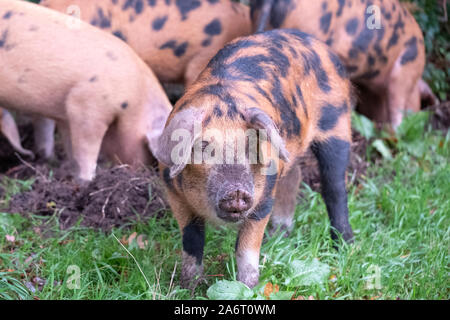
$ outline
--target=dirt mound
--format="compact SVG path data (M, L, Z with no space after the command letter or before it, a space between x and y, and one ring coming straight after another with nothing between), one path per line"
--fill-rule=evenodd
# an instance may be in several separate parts
M10 207L7 211L12 213L48 215L52 215L56 213L59 218L61 228L66 229L81 220L81 225L106 230L116 227L122 226L130 221L143 220L158 213L163 211L166 207L162 197L162 192L158 182L159 180L155 171L145 169L133 170L127 166L121 166L110 169L100 169L96 177L92 182L84 184L78 184L69 174L62 178L62 172L49 179L48 170L44 165L35 168L37 174L32 190L13 196L10 202Z

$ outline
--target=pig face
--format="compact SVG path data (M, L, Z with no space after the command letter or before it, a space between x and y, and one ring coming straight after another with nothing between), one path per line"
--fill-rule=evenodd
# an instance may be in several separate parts
M284 164L279 159L288 160L288 153L275 125L266 113L256 108L248 108L239 119L231 122L226 127L218 120L205 116L205 108L190 108L175 114L168 122L159 142L159 147L155 157L164 165L163 176L169 192L182 194L186 203L200 215L209 220L225 222L240 222L250 217L258 219L256 215L268 214L273 204L273 195L277 178Z

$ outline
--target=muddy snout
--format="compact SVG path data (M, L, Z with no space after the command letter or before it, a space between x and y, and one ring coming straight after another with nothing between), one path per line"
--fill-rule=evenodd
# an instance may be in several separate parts
M239 189L232 190L225 193L224 196L219 199L218 204L219 209L224 213L229 215L232 221L233 220L242 218L242 215L246 213L253 205L253 197L249 192L242 188L237 188Z
M254 189L253 178L248 168L242 165L220 165L213 168L208 179L208 193L211 203L215 208L216 213L219 218L225 221L232 222L236 222L246 218L254 202Z

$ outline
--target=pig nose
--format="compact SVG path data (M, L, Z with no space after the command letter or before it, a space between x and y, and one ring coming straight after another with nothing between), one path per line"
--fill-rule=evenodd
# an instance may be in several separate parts
M239 189L230 192L225 195L219 202L219 207L222 211L232 213L239 213L244 212L250 209L253 203L252 197L248 192L244 190Z

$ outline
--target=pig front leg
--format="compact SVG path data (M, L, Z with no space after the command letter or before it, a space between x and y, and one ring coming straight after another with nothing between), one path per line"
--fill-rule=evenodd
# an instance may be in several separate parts
M236 244L236 257L238 272L237 276L238 280L242 282L251 288L257 285L259 280L259 262L260 250L265 229L269 219L270 215L268 215L262 220L249 219L244 222L240 230Z
M205 224L203 219L196 217L188 221L188 223L182 229L182 241L183 247L181 281L182 287L187 288L194 289L202 279L203 271L203 266L202 262L205 240Z
M183 248L182 257L182 266L180 282L182 287L185 288L194 289L202 279L203 271L203 266L202 262L205 240L205 223L203 219L194 215L178 197L173 188L172 180L165 179L167 190L167 198L174 216L178 223L182 236L182 244Z

